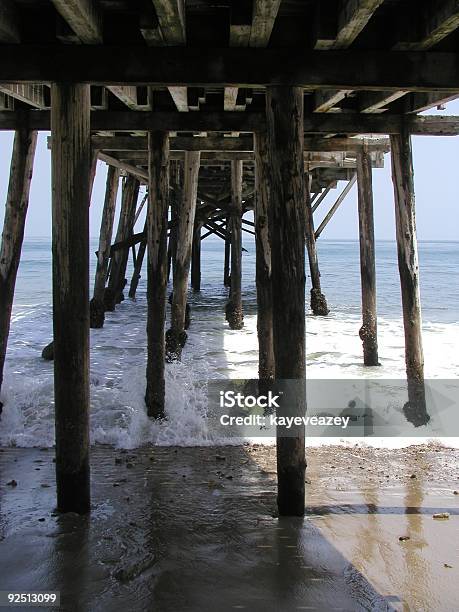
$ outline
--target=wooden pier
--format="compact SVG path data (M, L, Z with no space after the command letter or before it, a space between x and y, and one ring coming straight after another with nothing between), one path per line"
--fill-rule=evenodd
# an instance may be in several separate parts
M144 408L153 419L165 417L165 360L179 358L186 341L188 277L196 291L201 289L200 242L210 235L220 237L226 257L222 280L229 288L226 316L230 329L243 328L242 269L242 233L255 234L260 380L305 380L305 291L310 289L312 315L327 316L329 309L321 284L316 242L353 185L358 182L362 292L363 364L377 367L378 359L372 169L384 166L384 154L391 151L399 267L405 334L408 399L404 414L416 427L429 421L425 397L411 135L459 135L459 118L418 115L459 96L459 4L448 0L330 0L325 11L323 0L224 0L216 4L202 0L76 0L2 1L0 9L0 130L16 131L0 256L0 386L2 382L12 303L26 216L37 131L51 131L53 238L53 299L57 483L59 510L85 513L90 510L89 439L89 328L103 326L105 310L113 310L122 298L130 248L137 259L128 295L134 297L144 258L148 279L147 361ZM294 438L278 438L278 502L280 515L303 515L305 471L304 429L299 428ZM88 211L97 158L109 164L93 296L89 294ZM144 232L133 234L140 187L148 187L147 219ZM347 183L320 225L315 224L315 212L341 180ZM166 306L169 271L173 277L172 320L166 332ZM117 189L122 188L122 212L112 245ZM300 393L294 399L298 413L305 410L305 396ZM306 251L312 284L306 287ZM254 222L243 217L248 210L254 210Z

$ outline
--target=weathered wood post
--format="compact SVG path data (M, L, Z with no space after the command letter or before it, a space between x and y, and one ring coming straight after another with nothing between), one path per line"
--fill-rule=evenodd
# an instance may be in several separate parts
M171 168L171 175L172 191L170 199L170 217L171 221L169 233L168 248L168 260L167 279L170 280L171 272L173 277L175 272L177 244L178 209L182 200L182 169L181 162L177 160L173 162L173 166Z
M231 249L231 221L229 215L226 219L225 228L224 265L224 286L229 288L230 284L230 271Z
M364 365L369 366L379 366L378 353L377 327L376 278L374 225L373 210L372 169L372 161L367 145L363 145L357 156L358 196L359 226L360 256L362 303L362 326L359 332L360 337L363 343Z
M182 349L186 342L185 321L187 301L188 278L189 274L191 257L194 225L196 209L198 181L200 162L200 151L186 151L184 165L184 180L182 200L179 204L177 213L177 236L176 259L173 283L173 295L171 311L171 326L166 335L166 352L168 360L180 359Z
M148 303L147 326L147 351L146 392L145 399L148 415L157 418L164 418L165 402L165 339L164 334L165 328L166 306L167 270L167 236L169 193L169 136L167 132L159 131L149 131L148 136L149 160L149 196L147 214L147 245L148 249L147 266L147 295Z
M133 229L136 207L139 193L140 183L137 178L130 174L126 178L123 187L121 209L115 241L117 243L126 241L132 233ZM112 257L108 286L105 292L105 306L106 310L114 310L116 305L122 301L123 297L123 292L126 282L125 276L129 255L129 247L127 247L117 250Z
M201 291L201 224L195 221L195 225L193 233L192 255L191 264L191 285L193 290L197 292Z
M300 87L270 86L267 90L266 106L270 187L270 224L273 308L273 338L276 379L285 390L279 415L288 410L288 414L304 417L305 411L305 242L303 145L303 91ZM278 505L280 515L304 515L305 477L305 426L295 426L288 437L283 429L277 428L277 443ZM284 386L281 381L288 381Z
M119 184L120 170L112 166L108 166L105 197L100 229L99 244L97 258L97 264L94 285L94 293L90 305L90 324L91 328L99 328L103 327L105 316L104 298L110 252L118 189Z
M263 381L273 379L275 374L273 340L273 316L271 276L271 247L269 237L269 222L268 218L269 204L269 169L267 139L265 132L258 132L255 136L255 226L256 260L257 312L257 327L259 350L259 379Z
M4 366L8 340L12 307L17 273L21 254L29 197L37 138L36 132L24 128L16 131L14 141L10 170L9 184L6 203L0 255L0 393L2 387ZM2 405L0 401L0 411Z
M90 510L89 431L89 201L91 150L90 125L90 85L51 84L52 173L53 281L54 368L55 415L56 425L56 456L57 502L59 510L85 513Z
M226 318L231 329L242 329L244 325L243 319L242 298L242 194L243 160L233 160L231 163L231 208L230 212L231 230L231 262L230 291L229 300L226 307Z
M422 329L418 257L415 216L415 200L411 137L407 130L403 129L400 134L391 135L392 168L395 202L396 233L397 241L399 274L400 276L405 338L405 354L408 388L408 403L403 407L406 418L416 426L425 425L430 419L426 405L424 379L424 362L422 338Z
M305 175L305 220L306 234L305 234L311 279L310 306L314 315L319 316L326 316L329 312L328 306L324 295L321 289L321 281L318 260L311 199L311 193L310 189L312 176L307 172Z
M139 281L141 277L141 272L145 255L147 243L146 239L141 241L137 254L136 260L132 277L130 285L129 294L129 298L135 299L135 297ZM147 230L147 221L144 228L144 233L146 236Z

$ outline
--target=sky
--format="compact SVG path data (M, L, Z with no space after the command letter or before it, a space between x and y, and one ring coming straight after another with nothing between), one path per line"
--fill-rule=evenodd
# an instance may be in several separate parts
M418 240L459 240L459 225L457 211L459 201L458 186L459 160L459 137L435 137L419 136L413 138L413 142ZM51 236L51 186L50 153L47 147L47 133L40 133L37 148L26 227L25 239L30 236ZM385 156L385 168L373 170L373 179L376 240L395 240L393 189L391 177L390 154ZM335 239L358 239L357 190L356 185L344 201L323 233L320 240ZM90 237L98 237L105 190L106 164L99 161L90 208ZM8 182L13 136L13 132L0 132L0 219L3 220ZM346 184L341 181L336 189L330 192L315 214L316 228ZM459 115L459 99L449 104L441 114ZM144 214L140 216L136 229L142 230ZM117 208L119 214L120 197L119 193ZM440 114L432 110L425 114Z

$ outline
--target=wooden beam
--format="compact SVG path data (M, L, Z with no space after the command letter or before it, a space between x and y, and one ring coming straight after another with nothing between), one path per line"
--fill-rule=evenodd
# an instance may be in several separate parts
M204 131L211 132L232 131L245 132L257 132L265 127L264 115L257 112L238 113L214 112L191 113L138 111L91 111L91 128L93 132L106 131L132 132L148 130L148 125L170 131ZM384 135L397 134L404 128L414 135L426 135L455 136L459 134L459 116L418 116L385 114L381 115L371 114L322 114L314 113L304 117L304 128L307 135L346 134L379 134ZM0 130L16 130L26 122L30 129L50 131L50 111L0 111ZM331 144L322 150L339 150L334 144L335 140L330 139Z
M353 90L338 90L320 91L320 90L314 93L314 112L321 112L323 113L331 111L335 106L349 95Z
M92 0L52 0L55 8L75 33L83 44L92 45L96 45L102 43L103 39L102 24L102 15L97 6L97 3Z
M13 98L25 103L38 109L44 109L50 107L45 98L45 85L14 84L4 84L0 85L0 92L2 92Z
M459 5L457 0L440 0L436 2L426 2L423 6L419 7L420 15L420 38L416 41L406 42L402 42L396 45L396 49L401 50L426 50L431 48L448 36L459 27Z
M156 13L163 38L165 44L172 46L184 45L186 41L185 20L185 5L183 0L152 0Z
M331 48L336 49L345 49L351 46L356 39L366 26L376 11L378 7L382 4L384 0L345 0L338 18L338 30L336 39Z
M318 228L315 232L315 239L317 240L323 231L330 221L333 216L348 194L356 182L357 180L357 174L354 175L329 211Z
M175 104L178 111L181 112L188 112L189 110L188 102L187 87L169 87L168 89L171 96Z
M338 51L327 52L299 50L294 54L287 48L252 49L249 54L245 48L155 47L124 45L110 46L64 45L59 47L59 62L55 61L56 45L21 45L3 45L0 69L0 82L50 83L64 78L72 82L82 81L102 85L192 86L197 87L216 86L261 87L271 85L298 86L308 90L324 89L422 91L459 89L458 54L449 52L395 51L350 50L345 53Z
M149 109L149 104L143 105L138 103L137 92L137 86L115 86L111 85L106 88L129 108L134 110Z
M54 365L54 403L56 427L56 462L57 506L60 511L86 513L90 511L89 424L89 228L89 180L91 156L90 129L90 89L88 85L53 84L51 90L53 146L52 153L53 291Z
M218 136L196 137L179 136L170 139L171 152L198 150L202 152L250 152L254 151L254 144L252 134L238 137L224 137ZM360 149L363 143L363 138L304 138L304 150L310 152L333 152L337 151L356 152ZM147 151L147 137L141 137L121 136L111 137L92 136L92 145L94 149L106 151ZM389 138L384 137L376 139L366 140L367 146L372 153L378 151L386 153L390 150Z
M404 102L404 112L416 114L432 109L434 107L441 106L455 100L459 97L459 91L452 91L450 92L440 92L418 93L412 93L407 96Z
M148 182L148 173L145 171L133 165L120 161L114 157L105 154L101 152L98 153L98 158L106 163L111 166L121 169L134 176L141 180L144 184Z
M11 0L3 0L0 4L0 43L20 43L20 38L19 21L15 5Z
M281 0L253 0L253 14L249 45L251 47L265 47L268 45L281 2Z
M423 51L431 48L441 41L459 26L459 5L457 0L441 0L435 3L428 2L419 8L421 21L420 26L421 31L418 40L407 42L402 42L395 45L394 50L400 50ZM396 92L390 91L379 93L364 93L359 96L359 107L362 112L384 112L390 103L404 96L409 92L401 90ZM436 103L433 96L429 98L431 105L423 105L425 110L434 106L442 104L442 96L439 91ZM446 99L452 99L447 94Z

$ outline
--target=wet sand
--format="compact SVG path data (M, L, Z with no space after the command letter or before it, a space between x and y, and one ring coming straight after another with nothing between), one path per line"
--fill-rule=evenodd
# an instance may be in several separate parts
M275 450L271 447L253 445L244 447L202 448L146 448L128 452L100 446L92 449L93 511L90 518L55 514L53 450L7 448L0 451L0 590L61 590L61 610L190 612L237 610L289 612L296 610L406 610L448 612L456 609L459 598L459 494L458 451L432 446L394 450L330 447L308 449L306 519L278 519L275 510ZM433 513L449 512L449 519L433 519Z

